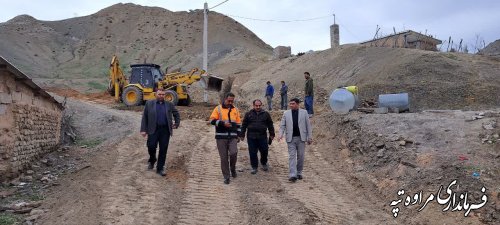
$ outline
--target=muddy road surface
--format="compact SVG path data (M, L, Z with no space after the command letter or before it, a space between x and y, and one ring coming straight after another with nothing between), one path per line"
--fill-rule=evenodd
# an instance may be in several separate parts
M139 133L141 112L118 110L94 103L75 101L69 105L81 113L86 112L78 119L86 123L77 125L82 129L91 129L85 134L90 136L100 133L117 133L106 137L112 140L86 157L89 168L62 176L59 181L60 185L53 187L47 194L42 207L46 212L35 223L40 224L390 224L395 223L394 219L375 202L377 198L350 185L341 172L323 158L313 145L307 147L304 174L304 179L294 183L288 182L288 155L285 142L274 142L270 149L269 160L270 170L266 172L261 170L255 175L250 174L250 164L246 142L240 142L239 147L237 168L238 176L228 185L223 184L219 158L214 139L214 129L205 120L195 119L184 119L171 139L167 155L167 177L161 177L153 171L147 170L147 151L145 140ZM111 117L113 122L120 121L121 127L110 127L101 121L97 124L93 124L92 119L98 115ZM181 108L181 116L187 111L203 114L207 111L187 107Z

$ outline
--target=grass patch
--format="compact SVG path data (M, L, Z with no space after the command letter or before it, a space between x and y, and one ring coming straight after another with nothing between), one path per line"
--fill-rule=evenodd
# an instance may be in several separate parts
M86 146L88 148L93 148L97 146L103 142L103 140L101 139L93 139L83 140L79 139L76 141L76 145L81 146Z
M44 196L43 196L39 194L31 194L33 195L29 195L28 198L30 201L40 201L45 199Z
M18 221L19 220L15 217L11 215L5 214L1 214L0 212L0 225L12 225L17 223Z
M107 85L105 85L101 83L95 81L91 81L86 84L91 88L99 90L105 90L107 89Z
M456 55L452 54L445 54L445 58L446 57L453 60L458 60L458 57Z

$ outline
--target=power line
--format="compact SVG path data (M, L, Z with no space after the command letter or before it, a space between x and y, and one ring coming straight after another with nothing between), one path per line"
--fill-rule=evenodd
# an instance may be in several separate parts
M226 2L230 0L226 0L208 9L212 9L216 7L221 5Z
M358 35L356 35L347 28L346 26L342 25L341 21L339 24L339 25L350 34L355 38L360 39L356 36Z
M304 19L285 20L264 19L254 18L239 16L227 14L224 14L227 16L250 20L268 22L284 22L282 23L291 22L300 22L316 20L332 17L334 15L331 15L319 17Z

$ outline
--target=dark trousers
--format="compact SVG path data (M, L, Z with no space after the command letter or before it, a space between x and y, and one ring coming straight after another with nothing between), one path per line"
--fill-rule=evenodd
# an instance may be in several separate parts
M307 110L309 115L315 114L314 113L313 108L313 96L305 96L304 105L306 110Z
M170 136L170 134L168 126L163 126L161 127L157 127L157 128L154 134L152 134L148 135L147 141L147 145L150 158L149 158L148 162L153 164L157 161L156 154L156 149L159 144L158 162L157 165L157 170L159 170L163 169L165 164L167 152Z
M220 158L222 172L225 179L229 179L230 177L230 171L234 172L236 171L237 153L238 152L237 145L238 139L236 138L233 138L229 139L216 139L216 142Z
M281 95L281 109L283 110L287 110L288 101L286 93L285 95Z
M258 168L258 152L260 151L261 158L260 161L262 165L267 165L268 157L268 145L267 138L259 138L255 139L249 138L247 140L249 151L251 165L254 169Z

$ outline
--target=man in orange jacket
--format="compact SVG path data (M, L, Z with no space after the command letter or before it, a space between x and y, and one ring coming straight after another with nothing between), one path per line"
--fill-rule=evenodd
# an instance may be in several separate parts
M221 162L221 168L225 184L230 184L230 174L234 179L237 175L236 172L237 150L238 136L240 135L241 129L241 119L239 110L233 105L235 97L234 93L227 93L224 98L224 102L216 107L213 111L210 117L211 124L215 126L216 131L215 136Z

